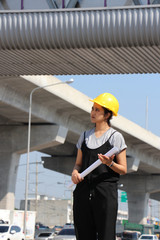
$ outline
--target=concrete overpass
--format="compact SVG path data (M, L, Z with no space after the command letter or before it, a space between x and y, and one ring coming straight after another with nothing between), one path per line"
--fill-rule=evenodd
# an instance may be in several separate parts
M76 151L75 145L82 131L91 127L89 114L92 104L87 96L67 85L62 84L35 92L33 96L32 113L31 150L36 150L50 155L50 157L44 157L44 167L53 170L70 175L75 161ZM0 208L14 209L14 196L18 163L21 154L26 152L27 144L27 129L29 101L29 95L32 89L37 86L42 86L61 81L51 76L21 76L17 77L8 77L0 78L0 126L1 130L0 159ZM121 116L112 120L113 127L120 131L124 136L128 146L127 152L128 172L126 176L121 177L121 183L123 183L123 189L127 191L129 203L129 213L130 221L135 222L142 222L147 215L147 205L149 197L153 199L159 200L160 196L160 188L159 184L160 176L160 138Z

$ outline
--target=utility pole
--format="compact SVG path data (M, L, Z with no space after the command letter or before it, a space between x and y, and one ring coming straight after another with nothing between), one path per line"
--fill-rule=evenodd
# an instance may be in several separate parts
M37 200L38 196L38 162L36 158L36 181L35 194L35 207L36 217L37 219L37 212L38 214L37 209L38 198Z
M64 84L69 84L73 82L75 80L71 79L70 80L63 82L60 81L55 83L50 84L42 86L34 87L30 93L29 98L29 106L28 113L29 111L28 118L28 131L27 148L27 163L26 172L25 189L25 203L24 220L24 233L26 239L27 230L26 225L27 221L26 219L27 219L28 201L28 190L29 172L30 156L31 134L31 130L32 106L32 100L33 94L35 91L57 85Z

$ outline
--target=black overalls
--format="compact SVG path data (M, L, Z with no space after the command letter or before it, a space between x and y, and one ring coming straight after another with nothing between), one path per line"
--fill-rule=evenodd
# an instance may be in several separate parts
M102 164L84 178L84 180L77 185L73 195L74 199L73 209L74 217L74 222L77 240L115 240L115 234L118 203L117 182L119 178L119 174L115 172L105 165ZM83 155L81 172L85 170L89 166L98 159L98 153L104 154L112 148L111 143L110 145L109 140L101 146L95 149L89 149L86 145L84 139L81 150ZM113 160L116 162L116 159Z

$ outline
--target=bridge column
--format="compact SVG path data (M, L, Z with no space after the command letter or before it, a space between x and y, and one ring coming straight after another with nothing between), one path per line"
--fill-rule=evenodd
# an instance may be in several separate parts
M138 223L146 223L146 219L148 215L148 202L150 197L152 196L152 200L154 195L156 196L156 193L160 193L160 187L159 183L160 179L160 176L154 175L143 175L133 174L127 175L129 174L122 176L121 175L120 184L123 184L123 187L120 189L127 192L128 200L129 220L129 222Z
M19 126L17 127L10 126L6 127L0 127L1 136L0 137L0 208L5 209L14 210L14 199L16 182L18 163L19 165L19 159L21 154L26 153L27 149L28 130L28 126ZM31 143L31 151L41 150L49 147L56 146L60 145L64 143L67 135L68 129L62 126L53 125L45 126L32 126Z
M15 152L14 150L17 143L17 138L15 137L14 139L13 128L15 127L11 127L9 126L7 127L0 127L0 133L1 131L0 140L0 208L2 209L6 209L13 210L14 208L14 197L16 182L17 171L17 167L19 162L20 154ZM20 134L19 132L19 136L20 138Z
M147 186L148 182L146 177L134 174L136 175L128 175L128 174L124 176L121 176L121 180L120 183L123 183L123 190L127 192L128 202L128 211L129 219L128 217L129 222L143 224L141 223L146 223L146 219L148 215L148 208L149 192L147 188Z
M14 208L14 196L16 183L17 169L18 164L20 156L20 155L15 153L9 152L9 144L7 149L4 151L4 149L0 149L0 209L8 209L13 210Z
M146 219L148 215L148 209L149 193L145 193L133 192L127 191L128 203L128 208L129 222L135 223L146 224Z

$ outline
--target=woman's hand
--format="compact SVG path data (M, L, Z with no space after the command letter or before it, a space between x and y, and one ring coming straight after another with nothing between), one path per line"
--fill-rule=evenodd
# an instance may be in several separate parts
M77 184L83 180L83 178L81 177L79 172L81 168L82 164L82 153L81 149L78 149L76 160L76 162L74 168L72 172L72 174L71 178L73 183L76 184Z
M106 155L98 154L99 159L103 162L102 163L107 165L108 166L114 171L120 174L121 175L123 175L127 173L127 168L126 153L126 149L125 149L120 152L120 153L116 155L116 162L113 161L113 160L115 156L115 155L110 156L112 157L107 157Z
M72 175L72 180L74 184L77 184L83 180L85 178L82 178L80 174L77 170L73 170Z
M102 154L98 154L98 158L100 159L102 163L108 166L110 166L113 161L113 160L115 156L115 155L110 156L112 157L107 157L107 156Z

